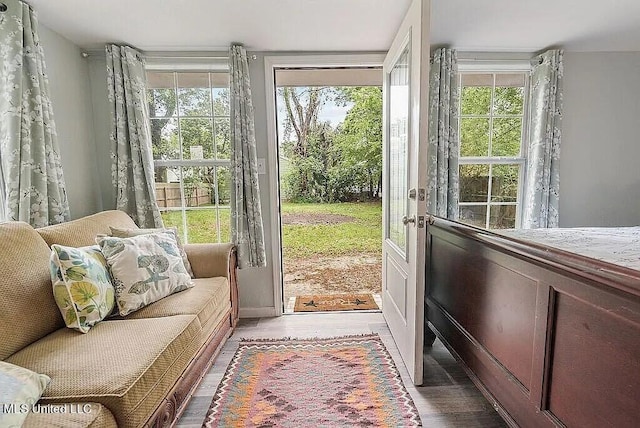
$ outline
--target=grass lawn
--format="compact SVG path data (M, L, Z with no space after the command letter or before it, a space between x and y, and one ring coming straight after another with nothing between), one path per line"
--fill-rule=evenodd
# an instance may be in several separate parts
M215 209L200 209L186 211L188 234L188 243L205 243L218 242L218 235ZM219 209L220 225L220 242L230 242L231 237L230 230L230 209ZM177 227L181 238L183 235L183 229L182 212L179 211L163 212L162 216L165 227Z
M282 236L285 257L302 258L316 255L321 256L335 256L357 254L381 254L382 230L382 210L380 202L366 203L306 204L285 203L281 206L283 215L290 214L307 215L311 217L315 214L335 214L350 217L354 220L335 224L302 225L290 224L283 224ZM215 209L187 211L188 242L195 243L218 242ZM219 209L221 242L230 242L229 209ZM166 227L177 227L181 235L183 230L182 213L178 211L162 213L162 216Z
M382 248L382 210L380 202L366 203L307 204L283 203L282 208L283 215L290 214L334 214L352 217L354 220L335 224L305 225L283 224L282 236L284 257L301 258L315 255L322 256L335 256L367 253L372 254L381 254Z

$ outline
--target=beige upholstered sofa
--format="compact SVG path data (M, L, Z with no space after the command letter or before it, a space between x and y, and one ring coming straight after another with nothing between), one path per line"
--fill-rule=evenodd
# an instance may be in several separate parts
M231 244L200 244L184 245L196 278L194 287L167 297L123 318L109 319L98 323L86 334L66 328L53 297L49 268L50 246L55 243L75 247L93 245L97 234L109 234L110 226L132 228L137 227L125 213L118 211L107 211L63 224L36 229L23 222L0 223L0 359L49 376L51 381L39 403L76 403L75 412L66 414L30 413L25 423L29 427L57 426L62 427L129 427L170 425L179 417L195 388L235 326L238 317L235 250Z

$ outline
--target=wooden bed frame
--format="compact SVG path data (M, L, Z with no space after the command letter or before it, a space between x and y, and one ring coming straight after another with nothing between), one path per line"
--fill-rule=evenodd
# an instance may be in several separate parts
M560 426L591 427L636 427L640 421L640 272L544 246L514 239L437 217L429 217L427 233L425 314L427 324L458 359L462 361L471 378L511 426L534 427Z

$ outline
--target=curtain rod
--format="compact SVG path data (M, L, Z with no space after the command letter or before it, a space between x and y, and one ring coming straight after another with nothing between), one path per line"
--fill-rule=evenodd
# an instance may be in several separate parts
M142 53L143 57L146 59L164 59L173 60L178 59L183 60L187 60L191 59L196 60L226 60L230 57L226 56L199 56L177 55L160 55L146 54ZM98 53L98 52L83 51L81 53L82 57L87 58L91 56L102 55L102 52ZM247 56L252 60L257 60L257 56L255 54Z

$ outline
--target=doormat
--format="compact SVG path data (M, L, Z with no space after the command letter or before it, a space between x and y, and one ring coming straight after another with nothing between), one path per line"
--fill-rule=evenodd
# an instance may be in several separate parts
M267 340L242 340L216 392L202 427L421 427L419 414L402 381L394 362L377 334L368 335L323 339L293 340L289 339Z
M365 310L378 310L379 308L374 299L373 294L342 294L338 295L307 295L297 296L295 301L294 312L307 312L330 311Z

